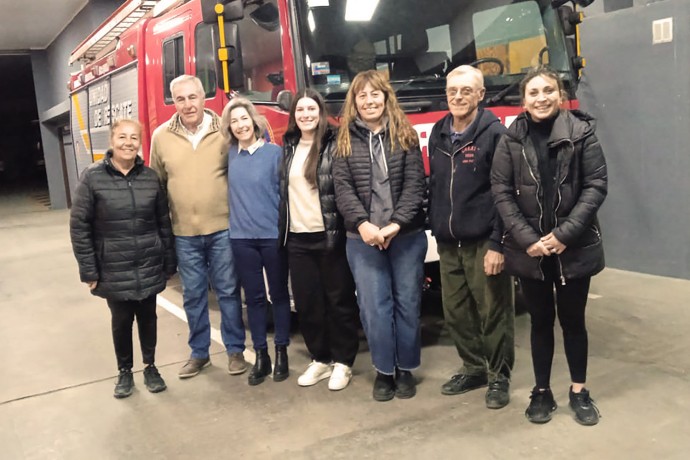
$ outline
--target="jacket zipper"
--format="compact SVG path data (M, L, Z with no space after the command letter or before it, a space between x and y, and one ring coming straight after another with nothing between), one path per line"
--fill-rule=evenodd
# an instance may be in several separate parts
M136 215L136 203L131 179L125 177L129 189L132 203L132 233L134 242L135 250L137 257L135 260L135 265L134 269L136 276L136 289L139 293L141 289L141 283L139 269L139 257L140 252L138 248L138 241L135 229Z
M560 206L562 199L561 191L561 187L563 184L567 175L566 173L560 180L557 189L557 197L558 201L554 209L554 220L555 226L558 226L558 217L557 212ZM559 269L560 275L561 285L566 285L566 280L564 276L562 263L560 255L556 255L559 265ZM558 146L561 143L557 143L554 147ZM560 165L558 165L558 169L560 172Z
M471 141L461 146L451 154L447 152L440 148L438 149L444 154L448 155L451 161L451 178L449 192L450 208L450 212L448 222L448 226L449 232L453 238L457 240L457 238L454 233L452 229L452 221L454 209L454 202L453 195L454 185L454 181L456 170L456 165L454 161L456 154L463 149L473 143L473 141ZM461 241L458 241L458 247L461 247Z
M522 155L524 159L527 166L528 170L536 185L536 200L539 206L540 211L539 222L539 229L542 235L544 232L542 224L543 214L543 207L538 197L540 188L540 182L537 180L527 159L524 147L523 145L522 150ZM539 269L542 276L542 281L545 277L541 265L541 260L543 260L543 256L540 256L540 260Z

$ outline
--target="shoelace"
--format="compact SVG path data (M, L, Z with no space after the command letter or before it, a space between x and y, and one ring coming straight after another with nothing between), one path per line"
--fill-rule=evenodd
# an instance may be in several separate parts
M580 397L581 401L581 406L586 409L590 407L596 412L599 417L602 417L598 408L595 404L595 401L589 396L589 392L583 392Z

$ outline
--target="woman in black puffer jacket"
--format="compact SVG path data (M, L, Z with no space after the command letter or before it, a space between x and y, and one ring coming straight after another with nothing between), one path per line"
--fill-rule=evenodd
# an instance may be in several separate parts
M348 385L352 375L352 368L358 349L358 313L354 282L345 254L345 231L342 217L336 207L332 168L332 158L335 142L333 130L328 125L326 108L322 95L311 89L306 89L295 97L290 112L287 131L284 140L284 159L281 173L280 232L282 244L287 247L291 284L301 331L313 361L298 379L299 386L311 386L329 377L328 388L334 391L343 389Z
M113 123L111 130L111 148L103 160L88 167L83 173L75 195L70 218L70 231L73 249L79 268L81 281L87 284L93 294L106 299L112 315L112 329L119 374L114 396L122 399L132 394L133 382L131 370L133 366L132 326L136 316L144 364L148 365L144 371L145 384L151 393L165 390L166 386L154 364L157 333L156 295L165 288L167 279L177 271L174 244L166 194L153 170L145 166L137 154L140 147L141 125L135 120L120 120Z
M556 308L563 333L565 350L571 376L570 405L579 424L593 425L598 422L599 414L585 387L587 365L588 343L585 321L585 309L591 277L604 268L604 255L598 221L596 215L607 194L607 172L603 152L594 132L593 119L582 112L561 110L563 86L558 74L544 67L530 71L521 84L521 96L526 112L517 118L497 146L492 166L492 190L498 211L505 225L504 244L505 268L508 273L520 277L522 289L531 317L531 350L536 383L526 415L531 422L544 423L549 421L556 406L550 387L551 368L554 350L554 327Z

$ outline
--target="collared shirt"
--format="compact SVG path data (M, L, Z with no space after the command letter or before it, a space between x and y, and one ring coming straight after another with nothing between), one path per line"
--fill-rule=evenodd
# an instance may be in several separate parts
M193 133L184 126L181 122L180 125L183 131L195 150L203 137L208 133L211 124L212 118L210 114L204 113L203 117L202 122L198 127L196 133Z
M245 150L251 155L253 155L260 147L264 145L265 141L261 138L260 138L253 144L248 147L249 148L243 149L238 147L238 152L241 150Z

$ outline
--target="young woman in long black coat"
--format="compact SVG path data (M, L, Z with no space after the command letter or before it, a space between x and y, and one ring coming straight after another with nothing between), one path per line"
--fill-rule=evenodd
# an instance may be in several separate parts
M536 383L525 416L533 423L548 423L557 406L550 387L551 370L554 351L554 323L557 312L563 334L565 351L571 378L569 404L578 422L585 425L598 424L599 413L585 386L587 369L588 341L585 319L585 310L591 277L604 268L604 255L597 213L607 194L607 171L603 152L595 134L593 118L581 112L561 109L563 85L557 73L543 67L531 71L522 81L520 89L525 112L516 119L498 145L492 165L492 190L498 211L505 224L504 246L506 272L519 277L531 318L531 350Z

